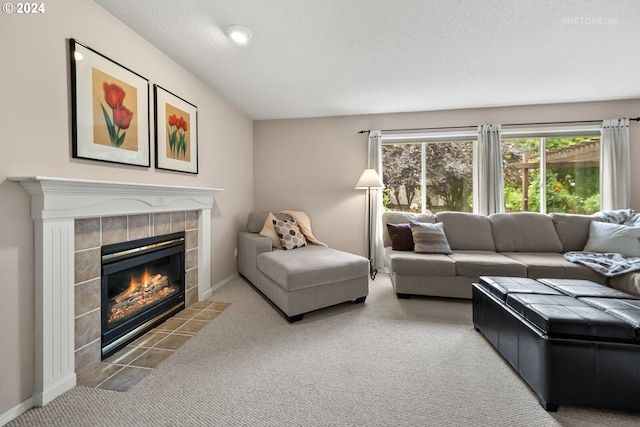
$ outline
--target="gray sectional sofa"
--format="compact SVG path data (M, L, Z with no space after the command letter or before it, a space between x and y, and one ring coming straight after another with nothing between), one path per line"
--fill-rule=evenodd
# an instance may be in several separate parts
M571 214L544 214L524 212L494 214L487 216L458 212L440 212L434 215L397 212L384 212L383 217L383 236L386 260L395 292L401 297L416 295L462 298L472 298L472 283L477 282L480 276L503 276L541 278L585 279L640 296L640 273L631 273L616 277L608 278L586 266L568 261L562 256L566 252L583 250L588 239L591 221L595 220L594 216ZM418 253L393 249L387 224L406 224L412 220L423 223L441 223L452 253Z
M364 302L368 294L368 286L369 262L367 258L328 247L310 243L300 248L285 250L275 247L271 238L260 234L270 212L254 211L249 214L246 231L240 232L238 238L239 261L238 266L240 274L244 277L283 313L289 322L300 321L305 313L350 301L358 303ZM286 214L274 214L278 219L291 220Z

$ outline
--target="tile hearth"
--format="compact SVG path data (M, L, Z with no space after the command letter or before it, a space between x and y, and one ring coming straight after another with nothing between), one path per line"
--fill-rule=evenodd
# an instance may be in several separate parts
M163 361L204 327L212 321L230 305L230 303L210 301L200 301L194 303L156 327L103 361L96 367L79 375L77 385L94 388L118 391L127 391L133 387Z

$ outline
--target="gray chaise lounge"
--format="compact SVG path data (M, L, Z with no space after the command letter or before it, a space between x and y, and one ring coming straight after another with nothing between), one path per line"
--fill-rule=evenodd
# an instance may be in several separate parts
M255 211L249 214L246 232L239 232L239 272L250 282L284 314L289 322L300 321L305 313L349 301L364 302L368 293L368 260L364 257L327 247L311 244L291 250L284 250L273 247L272 239L259 234L262 229L269 212ZM281 218L286 216L279 214L275 215Z

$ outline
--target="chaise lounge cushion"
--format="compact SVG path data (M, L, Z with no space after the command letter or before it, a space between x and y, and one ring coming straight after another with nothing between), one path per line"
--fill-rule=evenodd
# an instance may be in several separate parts
M270 252L261 253L257 257L257 268L265 275L288 291L300 289L362 277L368 275L368 263L363 261L363 257L331 248L311 244L291 251L276 249Z

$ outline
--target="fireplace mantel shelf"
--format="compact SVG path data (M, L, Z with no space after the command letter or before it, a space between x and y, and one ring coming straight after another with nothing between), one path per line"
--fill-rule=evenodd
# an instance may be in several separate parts
M216 194L225 190L212 188L187 187L33 176L29 177L10 177L11 181L18 182L31 196L31 216L34 221L35 285L35 365L36 370L34 403L41 407L76 385L74 359L74 235L75 219L179 211L198 211L198 297L201 301L211 296L211 214Z
M213 206L215 194L220 193L224 189L214 188L190 187L75 179L37 176L30 177L11 177L10 180L19 182L32 197L32 205L31 214L33 219L74 218L114 215L119 215L178 210L196 210Z

